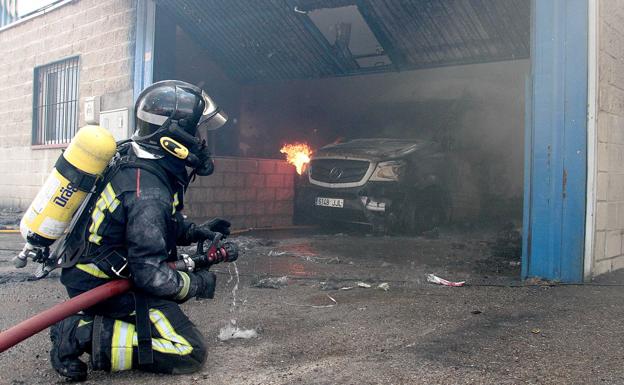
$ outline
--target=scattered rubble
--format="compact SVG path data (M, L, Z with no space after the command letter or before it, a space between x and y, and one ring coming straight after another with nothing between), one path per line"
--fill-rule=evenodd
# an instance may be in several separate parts
M248 339L255 338L259 335L255 329L243 329L239 328L234 324L229 324L221 329L217 338L221 341L226 341L232 339Z
M427 282L428 282L445 286L458 287L464 286L465 285L465 281L461 281L457 282L449 281L445 279L439 277L433 274L428 274L427 277Z
M306 256L300 256L300 258L306 261L316 263L333 264L337 264L341 263L341 260L337 257L326 257Z
M388 291L390 288L389 284L385 282L384 283L380 283L376 288L384 291Z
M327 305L313 305L301 304L297 304L286 302L284 302L284 304L292 306L301 307L320 308L329 308L333 307L337 305L337 301L332 297L330 295L326 294L327 298L328 298L334 303Z
M288 278L286 275L281 277L269 277L261 279L256 278L251 284L251 287L260 288L265 288L278 289L288 285Z

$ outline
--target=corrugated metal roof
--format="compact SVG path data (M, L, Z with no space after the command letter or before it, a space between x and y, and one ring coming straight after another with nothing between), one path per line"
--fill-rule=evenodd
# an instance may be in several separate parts
M374 71L392 71L451 65L525 58L529 57L530 15L530 0L421 0L417 1L385 0L181 0L174 1L156 0L159 6L173 14L179 25L206 48L217 63L234 78L242 82L250 82L352 75ZM383 49L381 53L391 59L391 64L378 67L360 67L356 61L326 39L306 13L315 9L342 7L354 4Z

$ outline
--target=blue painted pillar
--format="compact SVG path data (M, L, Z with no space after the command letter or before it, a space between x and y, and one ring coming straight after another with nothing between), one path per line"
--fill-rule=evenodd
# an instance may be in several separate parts
M153 75L155 23L155 3L151 0L137 0L136 12L135 35L135 53L134 76L134 99L135 101L142 90L153 82Z
M532 0L532 76L527 104L528 111L527 118L526 147L523 264L523 278L536 277L567 282L582 282L583 276L587 164L587 110L588 0Z

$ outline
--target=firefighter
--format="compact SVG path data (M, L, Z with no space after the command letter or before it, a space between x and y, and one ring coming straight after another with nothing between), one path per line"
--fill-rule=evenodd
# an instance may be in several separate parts
M228 118L201 89L185 82L168 80L153 84L141 93L135 105L136 128L131 140L119 146L114 169L104 175L104 187L91 212L89 222L85 229L84 250L75 265L62 270L61 280L71 298L105 283L112 279L130 278L134 286L133 291L102 302L84 312L61 321L51 328L50 335L52 341L51 364L57 372L71 380L86 380L88 366L78 358L85 352L89 354L93 370L118 371L134 369L173 374L195 372L201 367L206 357L206 347L201 333L179 308L179 304L193 297L212 299L215 287L215 275L206 269L190 273L174 270L167 263L177 259L175 247L213 239L217 233L228 236L230 223L222 219L216 219L200 225L186 222L181 214L184 192L195 175L206 176L213 172L214 165L200 133L222 126Z

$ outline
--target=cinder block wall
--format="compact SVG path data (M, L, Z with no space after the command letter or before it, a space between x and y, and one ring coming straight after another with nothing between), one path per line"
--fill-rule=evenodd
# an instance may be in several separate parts
M69 57L79 55L80 59L79 90L79 126L84 125L83 105L85 97L100 96L103 109L132 107L132 79L134 56L134 34L135 0L76 0L58 8L0 31L0 207L26 208L36 194L60 153L60 149L35 149L31 148L34 67Z
M624 102L624 6L620 1L601 0L599 4L599 15L598 36L599 40L598 61L599 68L598 78L597 165L598 169L596 199L596 229L594 243L594 261L593 274L597 275L624 267Z
M288 165L285 161L264 159L225 158L215 158L215 174L205 177L199 177L190 187L185 198L185 206L183 213L196 222L201 222L214 217L222 217L232 221L232 227L237 229L250 228L284 226L292 224L293 212L294 182L295 174L293 166Z

